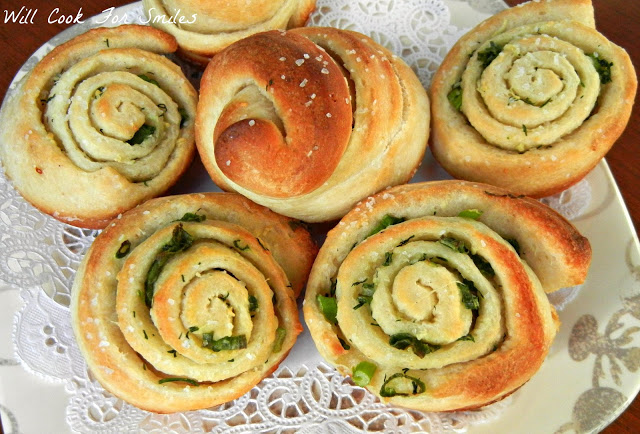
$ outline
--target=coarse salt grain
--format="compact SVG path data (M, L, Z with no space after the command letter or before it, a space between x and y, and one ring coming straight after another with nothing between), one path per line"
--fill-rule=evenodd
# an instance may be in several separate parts
M326 113L326 117L329 118L333 117L332 116L331 113Z
M280 57L279 60L282 61L286 61L286 57L282 56L284 57Z
M256 120L251 119L253 120L251 120L248 122L249 126L254 126L256 122L254 121Z
M297 66L301 66L304 62L306 60L302 59L297 59L295 62Z
M304 79L303 79L301 83L298 85L302 88L305 87L308 81L306 78Z
M325 74L329 74L329 70L326 68L322 68L321 73Z
M230 166L231 162L230 160L227 160L226 163L227 166Z

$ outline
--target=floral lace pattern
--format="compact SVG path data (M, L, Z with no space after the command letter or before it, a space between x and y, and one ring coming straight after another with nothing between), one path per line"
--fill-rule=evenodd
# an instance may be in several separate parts
M63 383L70 396L67 408L67 421L72 430L79 432L217 432L236 433L249 431L318 433L323 432L427 432L463 431L471 425L495 419L513 401L510 397L481 411L444 414L430 414L389 407L326 365L318 354L312 354L305 363L289 365L287 359L275 373L239 399L213 409L169 415L154 414L136 408L107 393L88 371L74 339L69 320L70 291L76 268L99 231L78 229L61 223L39 212L21 198L0 172L0 291L19 291L23 306L14 318L13 339L16 356L23 367L40 378ZM412 66L426 86L449 47L468 29L452 24L451 7L463 7L473 12L476 21L505 7L501 0L377 0L354 2L346 0L320 0L309 24L346 28L366 33L401 56ZM585 181L562 195L543 200L572 219L578 217L590 203L589 183ZM86 30L90 23L73 29L73 34L66 32L41 48L25 65L17 77L22 76L56 44ZM122 7L123 22L139 22L142 16L141 5ZM574 289L554 302L559 306L568 303L578 290ZM18 422L9 410L0 405L3 416L8 415L12 426L17 433ZM197 81L198 72L190 68L186 73ZM5 359L1 365L16 364L12 359ZM301 339L311 340L307 332Z

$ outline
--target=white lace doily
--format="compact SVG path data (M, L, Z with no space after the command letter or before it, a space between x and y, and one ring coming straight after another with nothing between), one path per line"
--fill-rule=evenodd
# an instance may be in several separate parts
M66 419L71 430L79 432L173 432L177 433L214 432L236 433L251 432L349 433L372 431L400 433L422 431L433 432L463 432L469 426L497 418L513 397L479 411L438 414L417 412L385 406L363 389L354 385L323 362L315 348L308 331L303 332L290 355L276 372L243 397L219 407L196 412L162 415L142 411L110 395L91 376L75 343L69 320L70 289L78 264L98 232L68 226L40 213L21 198L2 174L0 174L0 291L18 291L23 305L15 315L12 338L15 350L15 358L0 359L2 365L21 364L26 370L42 379L63 384L69 395ZM320 0L309 24L353 29L369 35L405 59L413 67L426 87L449 47L472 26L489 15L506 7L502 0L360 0ZM564 194L544 201L571 218L577 218L590 202L590 185L585 181ZM25 65L17 76L18 80L54 46L96 25L96 18L65 32L43 46ZM125 22L138 22L142 15L141 4L116 9ZM578 290L573 289L554 302L560 307L567 303ZM417 175L423 180L440 169L428 167ZM199 72L189 69L186 74L197 81ZM18 432L17 421L9 414L14 430ZM213 184L207 184L203 189L214 190ZM436 164L427 160L425 166Z

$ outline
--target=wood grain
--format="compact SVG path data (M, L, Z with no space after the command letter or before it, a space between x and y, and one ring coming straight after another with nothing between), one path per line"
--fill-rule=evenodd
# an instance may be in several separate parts
M0 39L3 67L0 73L0 96L4 99L4 94L14 75L31 54L44 43L71 24L51 24L47 23L49 15L55 8L59 8L57 15L76 15L80 9L86 19L110 7L115 7L130 3L126 0L98 0L91 2L79 0L69 0L54 2L47 0L24 0L19 3L4 2L0 10ZM640 195L637 190L640 185L640 110L636 104L627 128L606 158L610 166L636 228L640 226ZM635 0L593 0L598 30L610 39L628 51L636 68L640 67L640 2ZM636 398L622 415L603 431L607 434L620 433L624 434L640 432L640 398ZM5 17L4 9L14 7L20 8L23 4L27 8L39 9L31 24L4 23ZM509 5L522 4L523 0L505 0Z

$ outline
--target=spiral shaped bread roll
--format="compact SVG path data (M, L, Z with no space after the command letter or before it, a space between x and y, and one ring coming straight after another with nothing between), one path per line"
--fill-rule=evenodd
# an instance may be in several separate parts
M459 40L447 56L434 77L431 90L434 127L432 151L443 167L455 177L498 185L517 193L540 197L560 192L581 179L599 162L624 130L631 112L637 85L634 68L626 52L608 40L594 29L593 9L590 0L552 0L544 2L532 2L502 12L488 19Z
M315 6L315 0L251 0L216 2L204 0L143 0L143 6L146 12L150 25L157 27L175 36L180 47L180 54L192 61L206 65L212 56L234 42L259 32L300 27L304 25Z
M141 202L162 193L174 184L190 163L195 152L193 128L198 95L177 66L160 54L174 52L177 46L173 37L156 29L142 26L131 25L92 30L57 47L42 60L23 81L4 111L0 123L0 152L5 172L19 192L36 207L64 222L81 227L102 228L114 217Z
M428 98L416 75L405 63L369 38L354 32L329 28L303 28L282 32L275 31L258 34L235 43L213 59L203 75L196 125L196 142L203 163L216 184L226 190L235 191L282 214L310 222L325 221L340 217L357 201L388 186L406 182L410 179L424 155L429 128Z
M72 323L78 344L93 374L108 391L142 409L164 413L206 408L232 400L242 395L275 369L288 353L301 330L295 298L305 283L316 249L308 232L291 221L232 193L208 193L151 199L114 221L97 237L78 270L72 290Z
M304 308L305 320L320 353L340 371L388 402L405 407L426 411L444 411L476 408L507 396L531 378L541 365L556 333L558 320L544 292L583 282L592 256L589 244L562 216L538 202L492 186L461 181L440 181L395 187L368 199L344 217L329 234L313 266L306 292Z

